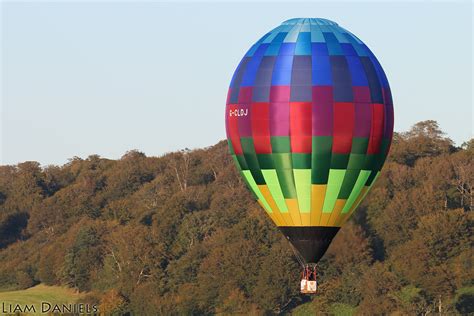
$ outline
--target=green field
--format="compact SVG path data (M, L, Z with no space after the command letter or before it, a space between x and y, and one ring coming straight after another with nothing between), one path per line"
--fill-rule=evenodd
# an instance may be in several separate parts
M0 315L2 315L2 303L6 306L18 304L22 306L26 304L31 305L35 305L36 310L40 310L42 302L47 302L51 304L66 304L75 303L85 295L82 293L77 293L72 289L56 286L47 286L41 284L24 290L0 292Z

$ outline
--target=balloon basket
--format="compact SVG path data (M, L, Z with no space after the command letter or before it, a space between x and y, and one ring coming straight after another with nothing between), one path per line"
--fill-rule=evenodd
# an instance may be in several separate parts
M302 276L300 284L300 292L303 294L316 294L317 292L316 266L317 265L310 265L306 264L303 268Z

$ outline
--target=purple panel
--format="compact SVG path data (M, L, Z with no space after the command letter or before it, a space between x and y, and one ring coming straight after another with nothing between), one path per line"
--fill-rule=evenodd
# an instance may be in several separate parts
M393 106L392 104L388 104L386 103L384 107L385 111L384 116L385 121L384 124L384 130L383 137L386 138L391 138L393 133L394 121L394 111Z
M354 102L370 103L371 102L370 93L370 88L367 86L353 86L353 90Z
M244 103L238 105L239 113L238 122L238 126L239 136L242 137L252 137L251 118L250 103Z
M289 102L290 98L290 86L271 86L270 93L270 101L273 102Z
M370 103L355 103L355 118L354 133L354 137L370 137L371 123L371 108Z
M291 88L291 92L290 101L293 102L311 102L312 100L312 87L309 85L292 85Z
M270 105L269 117L270 119L270 132L271 136L289 136L290 134L289 118L290 110L290 106L289 102L271 102Z
M389 87L384 87L382 93L383 91L383 95L385 104L392 104L393 106L393 103L391 91Z
M226 133L227 139L230 139L229 122L229 113L230 107L229 103L226 104L225 115L225 121Z
M312 91L313 96L312 113L312 136L332 136L333 128L333 91L331 86L313 86Z
M238 103L251 103L252 97L252 87L241 87L240 90L238 98Z
M252 97L252 101L255 102L269 102L270 90L270 86L256 86L253 88Z

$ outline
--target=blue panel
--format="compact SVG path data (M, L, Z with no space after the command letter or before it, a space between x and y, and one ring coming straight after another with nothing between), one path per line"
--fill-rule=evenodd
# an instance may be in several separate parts
M277 56L280 49L281 43L277 42L273 43L271 43L269 47L267 49L265 53L265 56Z
M369 57L360 57L360 59L367 77L368 82L371 96L371 101L374 103L383 103L383 97L380 83L375 69Z
M312 100L312 86L310 85L291 85L290 96L290 102L311 102Z
M383 87L389 87L388 81L384 72L381 66L376 57L375 57L372 53L370 57L369 57L373 64L380 81Z
M269 102L270 100L270 86L257 86L252 88L252 101L255 102Z
M331 65L329 60L329 56L316 56L312 55L312 85L332 85Z
M341 45L342 49L345 56L357 56L357 54L352 45L353 44L348 43L344 43L342 44Z
M275 63L276 57L272 56L264 56L261 61L259 68L260 69L272 69Z
M346 56L346 60L347 60L352 80L352 85L355 86L368 86L368 83L364 69L362 65L358 56Z
M242 81L243 76L245 72L247 65L251 58L247 57L244 57L240 63L236 71L235 71L231 81L230 88L240 88L240 85Z
M298 36L297 42L310 42L311 40L311 33L309 32L300 32Z
M263 53L264 51L260 54L261 51L263 51L259 48L255 53L251 60L248 62L246 70L242 80L241 87L253 86L258 68L263 57Z
M328 56L327 44L325 43L313 43L312 46L312 54L316 56Z
M287 34L287 32L280 32L272 41L272 43L282 43Z
M255 78L254 86L269 86L271 85L272 77L272 69L259 69L256 75L256 80Z
M279 53L279 55L294 55L294 51L295 49L296 43L282 43Z
M295 55L303 55L310 56L312 52L311 46L311 42L307 41L308 42L297 42L296 44Z
M325 37L328 49L329 55L333 55L331 56L338 55L343 55L343 52L341 47L335 36L331 33L323 32L324 37Z
M293 56L289 55L278 55L275 63L272 78L271 85L290 85L291 81L291 77L293 60Z
M307 32L300 32L298 36L298 37L295 50L295 55L311 55L311 33Z
M353 102L353 92L352 88L351 77L346 59L344 56L330 56L331 68L333 81L333 85L334 101L339 102Z
M293 64L292 75L291 85L310 85L311 87L312 82L311 77L312 73L311 60L311 56L295 56Z
M258 48L254 54L254 57L259 57L263 56L269 45L270 44L261 44Z

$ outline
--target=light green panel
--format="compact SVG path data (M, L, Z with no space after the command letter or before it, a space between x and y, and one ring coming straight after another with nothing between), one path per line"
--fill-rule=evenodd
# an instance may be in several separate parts
M262 172L266 183L273 198L279 209L281 213L287 213L288 209L283 195L276 171L275 169L262 169Z
M355 184L346 202L342 211L342 213L347 213L350 209L352 205L359 195L361 191L371 172L370 170L361 170L359 174Z
M251 189L262 203L265 208L267 212L272 213L272 211L269 205L263 196L256 183L250 171L251 170L243 170L242 173L247 181Z
M338 169L330 169L329 172L328 182L324 201L323 208L323 213L331 213L334 208L344 177L346 170Z
M375 177L373 182L372 180L372 183L361 198L358 203L359 204L354 206L357 207L358 207L358 206L365 198L365 197L371 189L377 179L380 174L380 170L379 173L378 171Z
M294 175L298 201L299 209L301 213L310 213L311 209L311 169L294 169L293 171Z

